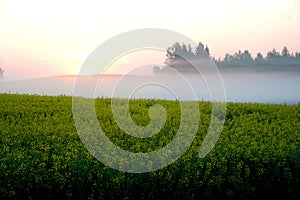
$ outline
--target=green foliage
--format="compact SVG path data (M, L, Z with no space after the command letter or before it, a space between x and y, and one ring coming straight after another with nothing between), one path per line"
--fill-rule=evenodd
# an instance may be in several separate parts
M198 102L201 116L197 136L192 145L185 154L171 165L163 169L149 173L139 174L132 174L120 172L107 167L93 158L80 141L74 123L72 113L72 98L64 96L53 97L41 96L0 94L0 198L42 199L46 198L89 199L195 199L203 198L214 199L251 199L262 197L280 199L299 199L300 191L300 105L275 105L232 103L227 104L227 110L226 119L222 134L213 150L203 159L198 158L198 154L210 122L211 104L207 102ZM180 123L180 102L176 101L152 100L130 100L130 111L132 119L139 125L146 125L150 123L148 111L151 106L157 104L163 105L167 113L167 119L164 128L156 135L149 138L135 138L126 134L119 128L114 120L111 110L111 99L96 99L96 112L101 126L111 140L124 149L135 152L149 152L160 148L170 142L175 135Z

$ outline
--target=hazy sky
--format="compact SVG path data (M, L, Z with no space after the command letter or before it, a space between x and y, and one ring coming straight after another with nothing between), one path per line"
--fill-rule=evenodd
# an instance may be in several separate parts
M240 49L247 49L254 54L261 52L265 55L267 51L275 47L279 52L283 46L287 46L290 51L300 51L300 0L205 0L189 0L185 1L171 0L153 0L149 1L133 0L117 1L113 0L105 1L61 1L53 0L49 1L29 0L24 1L10 0L0 0L0 65L6 69L6 80L13 80L57 75L76 74L87 55L100 44L111 37L126 31L139 28L160 28L169 29L183 34L196 41L201 41L209 46L212 54L216 57L222 57L227 52L232 53ZM149 52L128 56L117 62L122 66L133 65L143 65L153 63L162 64L165 52Z

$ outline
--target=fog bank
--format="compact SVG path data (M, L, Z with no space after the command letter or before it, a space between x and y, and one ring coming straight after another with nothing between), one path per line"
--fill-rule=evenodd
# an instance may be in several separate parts
M227 102L248 102L297 104L300 100L300 74L291 72L242 72L244 71L237 72L223 71L220 75L212 74L206 74L204 76L193 74L186 75L174 74L168 74L149 76L117 75L68 76L62 76L20 81L4 81L0 82L0 93L7 93L31 94L46 95L71 95L87 97L111 97L134 98L147 98L175 100L175 99L184 100L189 100L222 101L222 93L224 93ZM223 83L219 82L223 79ZM224 83L221 87L219 86Z

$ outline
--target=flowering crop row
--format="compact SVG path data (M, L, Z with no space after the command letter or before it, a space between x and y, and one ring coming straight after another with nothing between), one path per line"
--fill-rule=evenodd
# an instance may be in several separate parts
M200 159L198 155L210 122L211 106L210 102L199 102L200 117L198 130L196 138L186 153L172 164L165 168L148 173L136 174L125 173L109 168L97 160L86 150L77 133L72 115L72 98L65 96L54 97L27 95L0 94L0 198L28 198L39 199L43 198L92 199L175 199L197 199L201 198L218 199L251 199L259 197L282 199L300 199L300 105L272 105L260 104L228 103L225 122L222 133L214 149L204 158ZM149 152L162 148L172 140L176 134L181 121L180 102L176 101L154 100L131 100L129 107L132 119L135 123L144 126L150 123L149 109L152 105L159 104L163 106L167 113L166 123L159 133L149 138L136 138L127 134L118 127L111 110L111 99L96 99L95 106L99 124L113 143L128 151L137 152Z

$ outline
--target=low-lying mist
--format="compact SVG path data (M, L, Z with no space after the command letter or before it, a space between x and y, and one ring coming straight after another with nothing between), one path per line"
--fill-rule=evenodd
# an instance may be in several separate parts
M20 81L1 81L0 93L38 94L39 95L71 95L87 97L111 97L134 98L147 98L175 100L175 99L186 100L224 101L222 93L226 95L226 102L243 102L280 103L295 104L300 102L300 72L260 71L240 71L221 70L221 74L204 74L204 76L196 74L187 74L181 75L176 73L152 75L153 76L131 75L101 75L79 76L62 76ZM220 86L220 80L223 80L224 85Z

